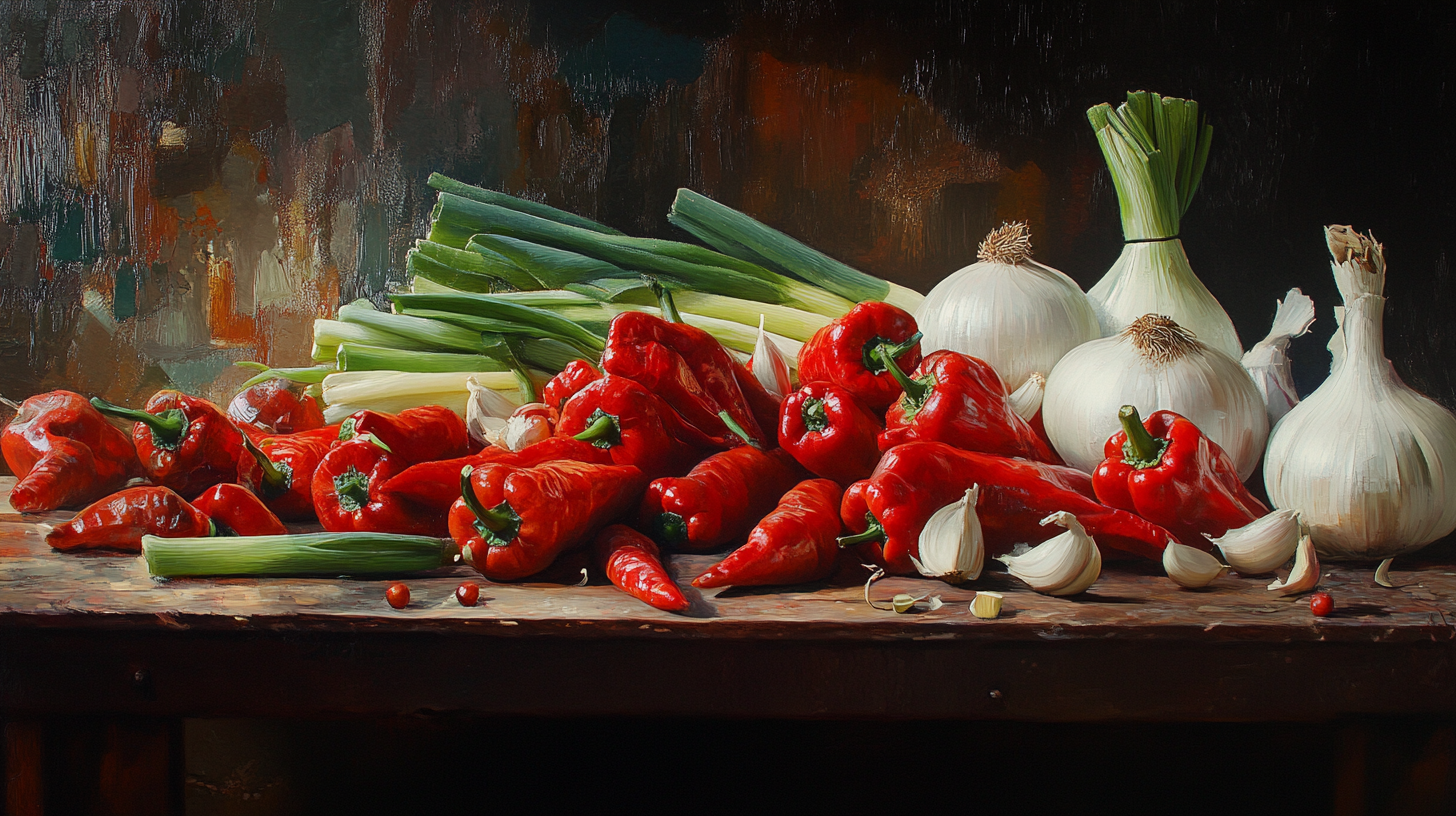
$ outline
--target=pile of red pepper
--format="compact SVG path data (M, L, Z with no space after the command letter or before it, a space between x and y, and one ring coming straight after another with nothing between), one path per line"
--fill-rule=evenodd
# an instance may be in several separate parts
M601 363L575 362L544 387L543 400L518 411L533 429L521 451L475 444L458 414L432 405L389 414L361 410L338 425L326 425L316 402L278 380L240 392L225 412L205 400L163 390L138 411L60 391L29 398L0 435L5 460L20 479L10 502L25 513L88 505L47 539L56 549L139 549L142 535L174 536L278 534L286 521L316 521L328 531L364 531L453 537L465 561L490 580L511 581L539 574L568 552L587 551L611 582L657 608L680 612L691 605L662 562L662 552L732 552L691 582L698 588L806 583L871 560L893 573L912 573L921 530L934 512L980 484L980 522L992 554L1054 534L1038 522L1051 512L1070 511L1105 548L1154 559L1175 535L1194 546L1267 512L1238 482L1221 451L1181 417L1161 412L1140 425L1134 410L1095 477L1064 466L1041 435L1009 408L1006 386L984 361L947 350L921 357L918 330L910 314L885 303L865 302L812 336L798 359L799 388L778 401L711 334L691 326L643 312L625 312L612 321ZM106 417L133 421L130 439ZM667 293L662 314L675 316Z

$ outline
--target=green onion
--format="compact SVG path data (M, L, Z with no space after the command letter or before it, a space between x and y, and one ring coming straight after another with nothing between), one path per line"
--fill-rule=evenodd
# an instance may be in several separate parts
M419 239L413 248L413 252L459 273L503 281L513 289L524 290L536 289L541 287L530 274L500 254L479 252Z
M1119 202L1125 238L1130 241L1164 239L1178 236L1181 217L1191 203L1205 167L1211 145L1212 127L1198 122L1198 103L1139 90L1128 94L1126 103L1115 108L1108 104L1093 106L1087 113L1112 175Z
M601 354L584 354L582 351L560 341L548 338L524 338L519 341L519 350L518 355L524 363L544 371L553 372L561 371L574 360L586 358L595 366L599 366Z
M317 319L314 323L314 360L334 360L338 346L346 342L390 348L428 350L432 348L431 344L391 331L386 331L364 325L328 319Z
M235 366L252 369L259 372L238 387L239 392L261 382L271 379L283 379L299 383L312 384L322 382L323 378L334 371L335 367L331 364L303 367L273 368L261 363L249 361L239 361L234 363Z
M248 575L286 576L291 575L389 575L432 570L451 565L459 549L450 539L376 533L313 533L246 537L166 538L148 535L142 538L143 556L152 575L165 578L201 576Z
M367 301L361 300L340 307L338 315L342 321L393 333L416 341L432 349L448 349L476 353L488 352L494 345L478 332L452 325L405 315L378 311ZM428 295L422 297L479 297L479 295ZM387 348L391 344L374 344Z
M472 236L466 250L478 252L485 249L505 257L547 288L556 289L570 283L601 278L637 278L637 273L625 270L607 261L574 252L503 235L483 233Z
M598 355L605 347L602 337L553 312L484 295L390 294L390 298L403 313L412 314L419 310L440 311L504 322L518 326L520 333L542 332L546 336L554 337Z
M326 421L336 422L359 410L365 409L395 413L407 408L431 404L443 406L463 416L470 391L465 381L473 377L482 386L501 393L517 404L520 384L514 372L450 372L424 373L389 371L336 372L322 383ZM537 376L544 384L547 377Z
M832 258L753 218L684 187L678 191L668 215L668 220L721 252L784 274L800 278L854 302L869 300L887 301L913 313L924 297L918 292L862 272Z
M470 185L433 172L427 181L428 185L438 191L452 194L483 203L497 205L542 218L605 234L621 235L619 231L583 217L547 205Z
M494 357L482 355L416 351L344 343L338 346L336 357L339 371L374 371L379 370L431 373L465 371L506 371L509 367L505 362ZM317 381L323 381L322 374Z
M421 253L416 249L410 249L406 256L406 271L417 279L423 279L461 291L487 293L499 290L509 285L501 278L466 272L444 264Z

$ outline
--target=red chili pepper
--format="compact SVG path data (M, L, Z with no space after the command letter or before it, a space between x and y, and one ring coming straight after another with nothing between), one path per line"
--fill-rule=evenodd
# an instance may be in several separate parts
M662 563L659 549L653 541L632 528L618 524L604 528L595 538L592 547L593 560L615 586L653 607L667 612L681 612L691 605Z
M749 534L747 542L692 581L693 586L703 588L726 586L787 585L821 580L832 575L841 556L836 540L841 531L840 502L843 492L839 485L829 479L815 479L802 482L784 496L777 505Z
M583 546L594 531L621 518L641 493L645 480L639 469L629 466L600 465L569 461L549 461L529 468L490 462L461 472L461 496L449 512L449 533L460 546L464 559L483 575L493 580L514 580L542 572L565 551Z
M1004 384L991 366L978 358L942 349L927 355L910 378L891 361L889 372L902 382L904 394L886 413L886 431L880 436L879 445L882 451L915 440L940 441L965 450L1058 463L1062 462L1028 424L1011 409Z
M226 413L240 428L245 426L271 434L289 434L321 428L327 424L317 401L305 393L303 388L285 379L275 378L260 382L237 393L228 404Z
M902 386L887 370L880 352L881 348L904 369L913 369L921 361L920 340L921 334L912 315L896 306L876 301L865 301L852 308L849 312L817 331L800 350L798 375L801 384L825 382L844 387L872 411L882 412L901 395Z
M372 436L361 436L336 446L324 456L314 474L311 486L315 511L319 521L326 530L333 532L380 532L443 537L447 531L443 516L380 490L380 486L406 469L406 461L383 448Z
M427 511L444 515L461 495L460 472L466 466L478 466L492 461L523 467L531 467L546 461L567 460L601 464L614 464L610 453L591 444L566 437L551 437L515 453L492 445L471 456L413 464L377 488L381 495L415 504Z
M1008 553L1017 542L1036 544L1058 533L1056 529L1040 526L1040 521L1054 511L1071 512L1101 546L1149 558L1159 558L1168 541L1176 540L1168 531L1133 514L1096 503L1089 475L1073 468L962 450L940 442L916 441L890 449L870 479L855 483L846 492L841 507L841 519L854 534L840 539L841 547L880 540L887 572L915 574L910 556L918 556L919 533L935 511L961 498L972 485L980 484L980 498L976 509L989 555Z
M578 359L571 362L548 382L541 391L541 401L546 404L560 411L569 399L592 383L600 379L604 376L601 370L587 361Z
M590 384L568 401L557 426L558 437L571 437L591 444L607 452L615 464L637 466L650 479L684 474L707 454L712 442L696 430L686 425L664 401L634 381L619 376L609 375Z
M141 411L124 408L93 397L92 404L103 413L136 421L132 436L136 451L150 479L158 484L171 488L185 496L195 496L214 484L233 480L236 476L238 459L243 454L242 433L221 410L210 401L163 389L152 396Z
M320 435L304 434L265 437L256 444L245 438L244 445L247 454L238 460L237 482L257 495L279 517L289 520L307 520L315 516L312 492L313 474L333 445Z
M532 402L517 407L507 419L496 440L494 446L511 451L518 451L544 440L553 437L559 418L559 409L540 402Z
M806 385L788 396L783 405L778 430L779 444L810 472L818 476L834 480L843 486L868 477L880 460L877 438L882 429L878 418L867 410L846 388L829 383L819 382Z
M209 536L212 528L208 518L176 492L166 487L142 486L122 490L84 508L71 521L54 527L46 536L46 543L57 550L110 549L140 552L142 536L147 535L180 538Z
M341 422L338 439L346 442L357 436L368 434L379 440L398 458L410 464L428 461L461 457L470 452L470 440L464 420L452 410L438 405L428 405L403 410L397 415L367 410L358 411Z
M1123 406L1118 415L1124 429L1109 437L1104 447L1105 459L1093 473L1093 487L1101 503L1135 513L1172 531L1182 542L1206 548L1213 546L1203 537L1217 537L1268 514L1269 509L1246 489L1226 452L1187 419L1171 411L1156 411L1141 423L1135 406Z
M221 483L210 488L190 503L212 521L216 527L215 534L244 536L283 535L288 533L287 528L256 494L240 484Z
M742 447L714 454L701 462L684 477L658 478L648 486L639 511L640 526L660 543L687 552L710 551L739 537L773 508L778 500L803 478L803 471L787 452L777 449L766 453L750 447Z
M109 423L82 395L67 391L55 391L30 397L18 406L18 412L0 433L0 450L11 472L19 478L9 498L11 506L23 513L38 513L88 503L109 494L143 472L130 436Z

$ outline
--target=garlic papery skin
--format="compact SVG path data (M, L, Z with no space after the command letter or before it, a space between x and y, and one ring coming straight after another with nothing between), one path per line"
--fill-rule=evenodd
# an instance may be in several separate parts
M1291 340L1306 333L1316 318L1314 301L1295 287L1287 293L1283 301L1276 301L1276 311L1269 334L1246 353L1240 360L1264 398L1271 428L1299 401L1293 380L1287 348Z
M923 527L918 543L919 557L910 556L920 574L952 584L958 584L978 578L983 568L985 551L983 534L975 507L979 499L980 485L973 485L961 499L937 510Z
M1281 580L1277 579L1268 586L1268 590L1277 592L1281 595L1290 595L1310 591L1317 587L1320 579L1320 565L1313 542L1309 536L1302 536L1296 550L1294 563L1288 576Z
M1349 226L1331 225L1325 228L1326 241L1332 258L1331 267L1342 301L1346 305L1355 298L1363 294L1383 295L1386 272L1382 246L1373 239L1373 235L1362 235ZM1344 330L1344 305L1334 307L1336 329L1327 345L1332 358L1331 374L1342 364L1346 349Z
M1412 552L1456 530L1456 415L1405 385L1384 356L1382 343L1384 297L1363 294L1347 304L1343 323L1347 345L1345 359L1321 386L1286 414L1271 437L1264 470L1266 488L1272 504L1277 508L1298 510L1320 555L1337 560L1378 560Z
M1071 513L1059 510L1040 521L1042 525L1056 524L1067 528L1065 532L1039 544L1023 554L996 556L998 560L1006 565L1010 574L1026 583L1036 592L1054 596L1065 596L1079 593L1090 587L1100 575L1102 558L1094 540Z
M782 401L793 389L791 382L789 362L782 350L765 330L765 316L761 314L756 342L751 360L751 372L755 378L775 400Z
M1162 560L1165 571L1169 578L1183 588L1202 588L1220 576L1228 569L1209 553L1175 542L1169 542L1164 550Z
M1093 310L1079 286L1064 273L1031 260L1030 236L1024 223L1010 223L992 231L980 245L977 262L952 273L934 287L914 314L923 336L920 344L924 354L947 348L988 361L1005 383L1022 383L1034 372L1047 372L1070 350L1102 334Z
M1241 575L1258 575L1272 572L1287 563L1294 554L1302 533L1298 511L1286 509L1271 512L1242 527L1227 531L1224 535L1210 540L1219 549L1230 566Z
M1045 394L1046 380L1045 376L1039 372L1032 372L1024 383L1009 395L1008 404L1012 411L1024 420L1030 422L1041 409Z
M1050 442L1069 465L1091 473L1103 459L1106 440L1122 428L1117 415L1122 405L1135 405L1146 416L1158 410L1171 410L1190 420L1229 455L1242 480L1248 478L1257 467L1269 431L1265 401L1247 372L1236 359L1204 344L1168 317L1145 314L1116 336L1089 342L1068 353L1048 376L1041 417Z
M474 377L469 377L465 382L469 395L465 405L465 421L470 437L482 445L490 445L496 443L500 433L506 427L507 419L516 411L516 405L498 391L484 386Z
M1104 336L1114 336L1134 321L1146 314L1166 315L1195 334L1201 341L1235 359L1242 357L1243 351L1236 331L1228 315L1190 266L1180 239L1126 243L1120 256L1103 278L1086 293L1097 316Z

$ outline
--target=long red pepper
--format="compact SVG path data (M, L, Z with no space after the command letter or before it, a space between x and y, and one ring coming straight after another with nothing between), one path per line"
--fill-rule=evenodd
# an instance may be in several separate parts
M436 405L428 405L403 410L397 415L367 410L356 412L341 422L338 439L345 441L367 434L379 440L397 457L411 464L428 461L461 457L470 452L470 439L464 420L450 409Z
M886 370L881 348L904 369L912 369L921 362L920 333L913 317L903 309L883 302L867 301L859 304L844 315L817 331L800 350L798 376L802 384L825 382L844 387L872 411L882 412L899 397L902 385Z
M8 501L19 512L36 513L89 503L119 489L131 478L144 472L130 437L107 421L82 395L67 391L53 391L28 398L18 406L18 412L0 433L0 450L10 470L18 479Z
M195 496L209 486L235 479L238 459L243 453L243 434L221 410L209 401L164 389L152 396L141 411L124 408L93 397L92 404L103 413L135 421L132 437L138 455L149 477L153 482L173 489L185 496Z
M205 515L214 523L216 535L257 536L286 534L288 530L282 522L251 490L239 484L221 483L209 488L191 502L192 506Z
M405 460L387 451L371 436L366 435L341 443L326 454L315 471L311 486L316 515L324 528L332 532L382 532L443 537L447 531L444 516L385 493L379 487L408 467Z
M238 460L237 482L254 493L279 517L288 520L305 520L315 517L312 489L313 474L333 444L321 436L304 434L265 437L256 444L245 438L244 445L247 454Z
M70 521L56 526L46 534L46 543L57 550L109 549L140 552L142 537L146 535L180 538L209 536L213 528L207 516L170 488L155 486L142 486L122 490L84 508Z
M401 500L414 504L427 511L444 515L461 495L460 471L467 466L478 466L488 462L497 462L523 467L530 467L546 461L569 460L600 464L614 464L608 451L569 437L551 437L514 453L492 445L471 456L421 463L410 466L378 487L379 494L392 500Z
M843 491L834 481L820 478L802 482L781 498L776 508L753 528L746 543L692 581L693 586L703 588L726 586L788 585L823 580L834 572L841 554L836 541L841 532L840 503Z
M780 497L801 480L803 471L787 452L777 449L766 453L750 447L742 447L714 454L701 462L684 477L658 478L648 486L639 511L639 528L649 531L659 543L687 552L708 552L742 535L775 506Z
M783 403L778 430L779 444L810 472L845 486L870 475L880 458L877 438L882 429L877 417L872 414L845 388L829 383L820 382L807 384L787 397Z
M636 466L652 479L683 474L708 454L711 441L685 424L665 402L634 381L613 374L590 383L568 401L557 426L557 434L587 442L606 451L614 463Z
M630 527L618 524L607 527L597 534L592 545L593 560L615 586L653 607L667 612L679 612L688 608L690 603L664 566L657 545L650 539Z
M289 434L321 428L328 424L315 398L304 393L302 388L287 380L274 378L256 384L237 393L227 406L226 413L240 428L244 426L272 435Z
M870 479L854 483L845 493L840 516L852 534L840 539L841 547L880 540L887 572L903 574L916 573L909 557L918 555L919 534L934 511L961 498L972 485L981 485L977 510L988 555L1008 553L1016 543L1038 543L1058 533L1056 529L1041 526L1040 521L1055 511L1071 512L1101 546L1149 558L1158 558L1169 541L1177 540L1167 530L1126 511L1111 508L1094 501L1090 475L1073 468L961 450L941 442L916 441L890 449Z
M560 372L555 375L543 388L541 394L542 402L560 411L569 399L586 387L604 376L601 370L587 361L578 359L572 361Z

